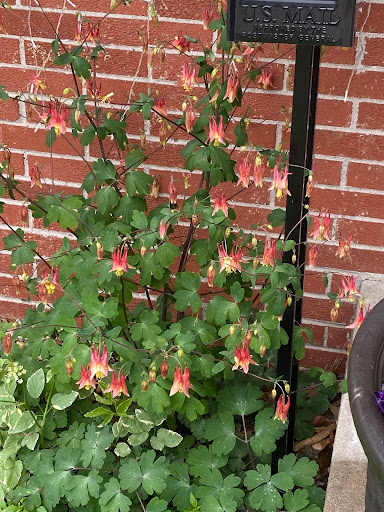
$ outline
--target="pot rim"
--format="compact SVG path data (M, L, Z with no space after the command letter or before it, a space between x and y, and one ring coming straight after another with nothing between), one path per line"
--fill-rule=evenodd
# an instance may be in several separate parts
M380 390L384 379L384 298L370 312L359 329L354 339L348 361L348 391L353 419L360 440L369 462L384 486L384 417L377 404L373 392Z

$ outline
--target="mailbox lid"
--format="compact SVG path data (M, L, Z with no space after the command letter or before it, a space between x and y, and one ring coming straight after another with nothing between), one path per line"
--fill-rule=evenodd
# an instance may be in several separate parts
M228 9L228 39L234 41L284 43L329 46L352 46L354 38L354 20L356 0L288 0L284 1L276 0L265 1L261 0L229 0Z

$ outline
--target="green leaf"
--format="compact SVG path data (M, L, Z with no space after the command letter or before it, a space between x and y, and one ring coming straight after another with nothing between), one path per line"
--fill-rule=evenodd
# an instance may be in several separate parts
M146 512L162 512L166 510L167 508L168 502L164 500L160 500L157 496L151 499L151 501L147 504L146 508Z
M68 484L66 484L65 491L66 496L71 505L75 507L83 506L83 507L87 505L91 496L95 498L99 498L99 489L100 485L103 481L103 479L96 470L92 470L86 475L80 475L80 474L73 476Z
M161 451L164 447L164 446L173 448L177 446L182 442L183 438L181 435L176 432L164 428L160 428L157 432L156 437L158 441L158 446L162 444L162 448L156 448ZM154 438L152 437L151 443Z
M140 315L139 319L140 321L131 326L131 336L134 341L147 340L155 340L161 332L161 328L157 324L159 321L159 313L155 310L144 310Z
M231 294L235 302L238 303L242 301L243 300L245 291L241 286L239 282L235 282L230 288Z
M98 469L102 467L104 463L104 460L107 454L106 451L111 445L114 440L114 436L110 431L110 427L104 426L101 430L96 430L96 425L93 423L88 425L85 437L81 442L81 448L83 451L81 459L85 467L89 466Z
M279 472L283 472L290 475L294 482L295 486L302 487L308 487L314 484L314 477L316 476L318 469L318 465L314 460L310 461L307 457L303 457L297 460L294 454L288 454L278 461L278 466Z
M174 294L176 301L174 306L177 311L185 311L189 305L193 313L196 313L202 307L202 300L199 294L197 293L200 288L201 279L199 273L183 272L176 275L175 285L176 291Z
M99 189L96 193L94 197L94 204L97 204L97 207L100 213L104 215L104 214L109 212L117 205L119 201L119 197L115 189L111 186L107 186Z
M92 166L95 172L96 178L99 185L108 180L115 179L116 177L116 170L113 164L110 160L105 161L100 158L95 162L93 162Z
M9 493L13 489L15 488L18 483L20 479L23 468L23 463L19 460L9 457L4 463L0 465L0 480L4 490Z
M27 390L31 397L36 399L40 397L45 385L45 378L44 369L40 368L28 378L27 383Z
M144 196L149 194L150 190L150 186L154 179L151 176L140 170L134 171L129 171L126 176L126 187L127 193L130 197L134 197L137 194Z
M166 484L166 489L162 495L168 502L172 500L173 505L180 511L184 511L189 508L191 494L195 493L197 486L191 483L187 464L179 462L175 462L170 465L170 475L167 479Z
M54 395L53 396L51 402L52 407L55 409L59 410L63 410L70 406L76 399L78 395L78 392L72 391L72 392L68 394L58 393Z
M202 470L207 469L218 469L223 467L227 464L228 458L226 455L218 455L213 453L211 445L209 448L204 445L200 445L196 448L194 448L188 452L188 456L187 461L190 466L189 473L194 476L199 476Z
M276 448L276 440L281 438L287 426L279 419L274 420L272 417L274 413L271 408L265 408L256 415L255 420L255 434L250 441L251 446L256 455L269 454L273 452Z
M240 310L237 304L226 300L225 298L219 295L215 295L208 305L206 309L206 321L209 323L215 323L220 326L224 325L228 323L234 323L238 321L240 316Z
M294 494L289 490L284 496L284 506L287 512L298 512L306 507L309 503L308 496L308 492L303 489L297 489Z
M36 242L32 241L23 242L21 246L13 251L11 258L11 264L18 266L22 265L25 263L33 263L35 256L35 251L37 246Z
M285 210L278 208L273 210L271 214L268 215L268 220L274 228L282 225L285 223L285 215L286 217Z
M213 441L212 446L212 452L217 455L228 454L234 449L236 442L235 429L233 416L228 412L220 412L206 421L204 429L204 435L209 441Z
M73 61L73 55L70 53L64 53L54 59L53 63L56 65L60 66L64 65L69 64Z
M94 128L93 125L88 125L84 130L80 139L80 142L83 147L90 145L93 141L96 133Z
M224 387L218 392L217 400L219 403L219 412L228 412L234 415L239 415L246 416L255 412L262 408L264 404L263 400L258 400L264 395L259 386L249 383L244 388L244 383L240 382L233 382L229 383L225 383Z
M150 386L146 392L142 392L137 399L138 404L142 407L146 408L150 405L154 413L158 414L162 413L166 407L170 406L170 399L168 393L161 387L156 383L155 383ZM136 393L132 398L136 399ZM137 387L141 390L141 386Z
M119 442L121 443L117 443L114 453L119 457L124 457L128 456L131 453L131 449L128 444Z
M91 67L90 63L84 58L80 56L74 56L72 61L73 67L77 76L78 76L85 79L90 79L91 77L91 72L90 74ZM56 61L59 57L55 59Z
M99 500L100 508L100 512L129 512L130 506L132 503L128 496L125 495L121 490L119 481L115 478L111 478L108 482L105 483L105 491L101 495Z
M196 496L203 499L209 496L213 496L216 500L221 501L223 494L229 495L239 506L242 503L244 495L244 490L237 488L241 483L241 478L232 474L229 475L224 478L220 471L217 469L210 470L206 468L202 472L200 476L200 481L201 485L196 489Z
M147 226L148 225L148 221L146 216L144 212L140 211L134 210L132 215L132 219L131 223L133 227L135 227L140 230L144 230Z
M124 462L120 468L119 475L121 482L122 489L131 492L135 491L141 484L148 494L152 495L154 492L159 493L163 492L166 486L165 480L169 474L169 464L164 456L162 456L156 459L156 453L152 450L141 453L140 461L140 465L136 459L130 459L128 462Z

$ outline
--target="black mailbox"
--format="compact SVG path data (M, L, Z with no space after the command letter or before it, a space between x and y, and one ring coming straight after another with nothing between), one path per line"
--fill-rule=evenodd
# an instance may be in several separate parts
M354 35L354 19L356 0L266 0L229 0L228 7L228 39L234 41L283 43L334 46L352 46Z

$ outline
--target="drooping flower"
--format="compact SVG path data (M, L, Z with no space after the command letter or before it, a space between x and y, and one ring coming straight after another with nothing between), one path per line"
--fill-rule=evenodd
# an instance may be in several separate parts
M42 80L37 76L33 74L31 74L31 79L29 83L28 84L29 88L29 92L32 94L38 94L39 90L41 91L45 90L46 87Z
M95 377L98 379L102 378L108 375L108 373L111 369L108 364L108 357L106 345L104 343L103 352L101 355L100 350L94 345L92 346L91 353L91 361L89 367L91 378Z
M313 238L322 240L325 239L329 241L330 239L330 235L329 231L330 229L331 219L330 215L327 211L324 215L323 217L321 213L320 213L317 218L315 222L315 229L313 233Z
M21 291L22 281L16 271L12 279L12 283L15 289L16 295L20 295Z
M310 197L314 188L314 183L313 176L311 175L309 175L306 187L306 197Z
M169 227L169 222L163 223L163 219L161 219L159 228L159 232L161 240L165 240L164 239L167 233L167 231Z
M283 192L286 191L287 195L291 195L288 189L288 176L292 173L288 173L288 166L284 167L284 169L280 171L278 169L278 165L275 165L273 172L273 181L271 186L268 190L276 189L276 197L280 199L283 195Z
M267 163L265 159L263 159L258 155L255 160L254 167L254 181L255 187L259 187L262 188L263 186L263 180L267 165Z
M230 255L228 255L227 250L222 242L221 246L218 243L218 248L220 267L220 274L224 269L228 273L237 271L241 271L242 253L241 248L235 249L237 250L232 249Z
M118 247L115 248L112 255L112 269L108 272L115 272L116 276L120 277L125 272L129 269L135 269L127 263L128 249L126 245L123 250Z
M319 250L317 245L312 245L310 249L308 254L309 258L308 266L311 267L312 267L316 266L317 258L318 258Z
M350 249L351 239L352 241L352 235L350 234L345 238L343 238L342 234L340 231L339 243L338 248L335 254L337 257L342 258L348 254Z
M181 373L181 369L180 365L174 368L174 380L170 392L170 396L172 396L178 392L183 392L189 398L189 389L194 389L189 380L190 376L188 367L186 366L183 374Z
M37 287L37 291L40 299L43 303L47 303L49 296L53 294L56 288L59 284L58 278L59 274L59 266L56 266L52 276L50 274L46 269L44 277L40 282Z
M203 26L204 30L208 30L209 29L209 25L213 19L214 17L214 11L213 2L210 2L209 4L204 7L203 16Z
M248 45L250 44L248 43L242 55L244 56L251 57L256 57L259 53L262 54L264 53L263 47L258 43L256 45L252 46Z
M196 65L192 62L185 62L183 65L182 73L182 77L181 81L183 85L183 88L188 92L192 90L193 86L196 82L197 70Z
M228 204L225 197L224 193L222 193L221 200L218 194L216 193L215 195L214 206L213 210L212 215L214 215L220 210L223 212L226 217L228 217Z
M364 307L360 305L360 309L359 314L356 318L350 325L346 326L347 329L352 329L359 328L365 319L367 314L370 312L370 308L368 308L367 312L364 316Z
M208 285L211 289L214 285L214 281L216 272L215 270L215 267L212 265L210 265L207 270L207 275Z
M164 379L167 377L169 370L169 364L167 360L165 359L164 359L161 364L160 367L160 373L163 379Z
M165 99L163 98L156 98L155 101L154 109L161 114L166 117L168 114L168 112L165 103Z
M231 73L228 79L226 93L223 99L229 98L227 100L231 103L236 99L238 91L240 84L240 80L238 76L233 73Z
M185 112L185 126L188 133L191 131L194 125L197 115L196 110L190 105L188 105Z
M359 293L356 286L356 280L357 278L350 275L346 277L342 275L341 277L342 283L342 288L338 298L344 298L344 297L348 298L348 301L353 302L355 297L355 294L359 295Z
M262 265L265 266L274 266L276 257L276 240L272 240L268 238L265 243L264 247L264 251L262 261Z
M264 67L258 81L258 83L262 85L263 89L268 89L268 87L274 88L274 86L272 80L273 75L273 71L268 72L267 68Z
M210 118L209 123L209 143L213 142L214 146L219 146L220 143L225 145L224 135L223 122L223 118L224 117L220 116L219 125L217 125L216 118L214 117Z
M112 379L111 383L107 389L105 389L104 393L112 392L112 397L115 398L121 394L122 393L127 396L129 396L129 395L126 384L126 380L125 376L124 371L119 371L119 373L117 379L114 371L112 374Z
M241 345L239 349L237 345L235 347L235 363L232 368L232 371L242 367L244 373L247 374L249 370L249 364L257 364L252 358L249 351L249 347L245 345Z
M57 135L61 134L65 134L66 130L66 108L63 104L60 111L60 113L56 104L51 104L49 108L50 109L49 116L49 120L47 126L48 129L54 128Z
M150 193L151 197L157 198L159 193L160 185L160 175L157 175L153 177L153 181L150 187Z
M79 381L77 381L78 386L79 384L79 389L86 388L84 389L88 390L92 387L96 387L96 382L93 377L92 378L91 371L85 365L81 365L81 377Z
M172 178L171 179L168 185L169 199L169 201L170 209L173 210L177 208L177 190L174 182Z
M9 331L5 333L5 334L2 341L5 355L9 355L11 353L12 347L12 333Z
M41 176L41 169L36 165L35 165L30 169L31 187L31 188L35 188L33 187L37 186L40 188L42 188Z
M184 52L189 51L190 47L190 43L184 36L178 35L179 36L175 36L175 38L172 43L172 47L173 46L179 50L180 52Z
M289 395L286 403L285 400L285 395L282 393L279 398L277 404L274 419L279 419L284 423L286 422L289 409L290 405L290 399Z
M25 225L26 224L28 223L28 215L29 209L28 211L28 207L25 203L20 207L20 211L21 223Z
M335 305L331 310L330 316L332 322L336 322L338 318L339 314L339 310L340 306L339 302L336 301Z
M251 164L248 160L247 158L243 158L240 162L239 169L239 179L237 183L237 186L241 184L244 186L242 187L249 188L251 169Z

